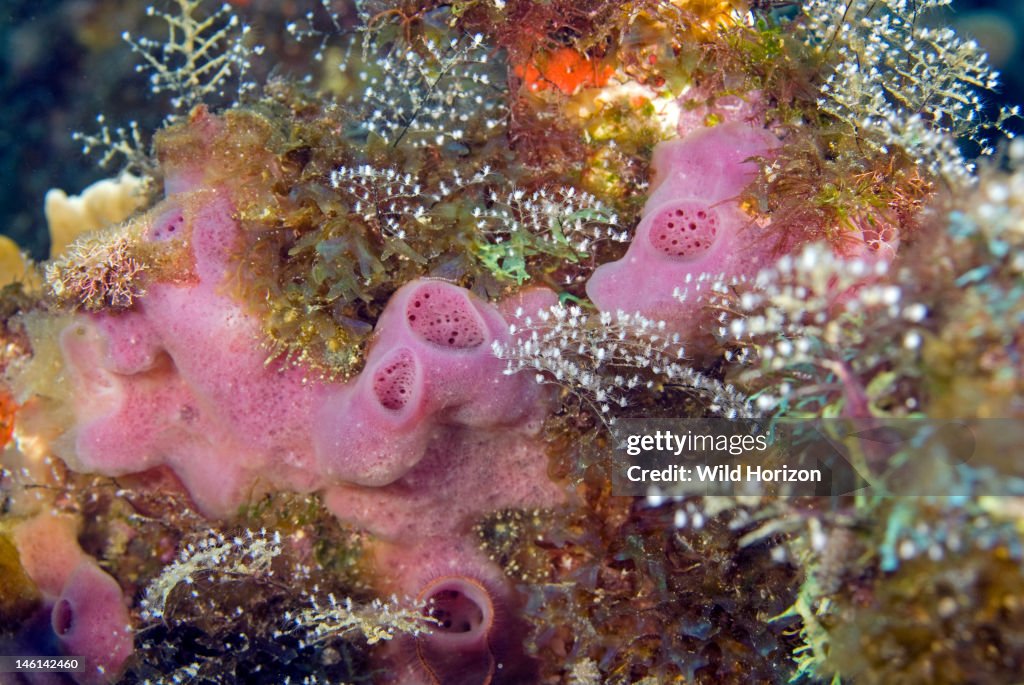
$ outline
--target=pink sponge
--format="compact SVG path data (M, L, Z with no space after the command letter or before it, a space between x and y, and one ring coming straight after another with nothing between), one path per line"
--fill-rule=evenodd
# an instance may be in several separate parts
M405 285L395 293L378 322L375 342L367 357L366 369L350 388L325 388L314 428L315 450L322 470L330 479L377 487L393 482L409 471L423 456L428 442L441 425L456 425L474 428L521 424L537 416L543 393L529 377L504 375L504 363L495 357L490 347L494 340L507 341L507 320L492 306L477 299L466 290L439 280L422 279Z
M259 320L224 292L241 237L227 193L202 189L173 196L140 221L147 222L146 241L180 241L190 254L192 274L178 274L178 281L153 283L131 311L80 316L62 333L61 342L75 392L77 424L73 432L72 449L60 453L75 469L121 476L163 465L171 467L204 513L217 516L229 514L252 493L253 483L268 482L298 490L314 489L319 483L308 438L315 391L304 370L266 365Z
M79 521L74 517L46 511L16 525L13 530L13 537L18 550L21 564L42 593L49 599L59 595L74 571L86 557L78 543Z
M176 243L187 256L191 273L177 274L173 282L153 282L130 312L81 315L62 333L61 344L75 390L76 425L61 455L76 469L118 476L166 465L172 470L204 513L217 517L231 514L258 486L307 491L337 481L379 486L398 479L420 460L432 435L442 424L475 427L521 424L542 413L544 394L528 376L507 376L490 343L508 338L507 321L497 309L448 282L427 279L411 282L396 292L380 318L364 372L350 383L311 380L308 369L266 363L259 318L228 294L226 284L236 268L242 236L226 191L181 189L142 219L144 241Z
M99 568L92 559L85 559L76 568L67 581L52 611L51 618L52 627L65 654L85 657L87 670L76 675L76 680L85 685L113 682L133 649L133 635L128 613L120 587L114 579Z
M535 665L522 648L525 626L523 621L515 619L509 610L510 599L504 587L468 575L455 575L436 578L421 590L417 599L426 603L427 613L437 622L430 631L413 639L418 665L407 673L398 674L404 685L443 683L447 685L470 685L476 683L504 684L537 682L539 678Z
M751 222L734 198L751 182L758 166L750 158L769 154L778 141L769 132L738 122L700 130L682 139L659 144L654 153L651 192L629 249L621 260L598 267L587 284L587 294L601 311L637 313L664 320L689 343L707 343L701 329L706 322L701 308L703 280L709 276L754 275L768 261L768 249L754 241L747 229ZM683 303L674 295L677 291L686 295Z
M566 500L564 488L550 479L543 441L520 430L496 429L491 431L446 425L434 435L422 460L398 481L377 489L344 484L326 489L324 502L339 518L370 533L368 548L378 569L377 590L383 594L434 599L442 613L434 615L452 622L429 635L412 640L397 640L397 662L410 665L392 681L404 685L428 685L432 683L538 683L533 662L523 653L522 640L526 628L514 618L516 601L507 580L482 551L471 527L487 513L504 508L526 509L557 506Z
M750 183L759 168L752 158L765 155L778 144L777 139L767 130L736 122L699 130L683 138L663 142L656 146L652 158L653 173L644 215L668 199L698 199L710 205L735 197Z
M521 650L520 631L493 631L511 602L500 571L480 550L470 527L484 514L503 507L548 507L564 501L563 487L551 481L543 443L535 436L549 407L550 391L527 374L507 375L491 344L509 342L510 310L546 307L555 297L550 291L532 290L497 308L461 288L438 279L417 279L396 291L379 318L363 372L349 383L324 380L303 367L267 363L259 317L230 294L244 243L229 189L205 187L201 150L184 169L165 168L168 197L133 229L155 248L170 248L182 261L172 278L150 283L129 312L78 315L60 337L74 402L75 423L61 454L77 470L119 475L154 469L172 471L206 515L224 518L261 489L304 491L323 489L330 510L372 535L382 583L413 597L441 576L456 578L433 592L456 621L457 629L429 639L431 667L455 674L463 663L491 682L536 682L532 676L518 677L519 663L530 663ZM124 620L115 605L116 583L93 566L76 569L54 612L54 627L70 650L78 648L110 673L123 661ZM486 594L464 578L486 581ZM85 651L92 637L98 651ZM210 116L198 124L216 126Z

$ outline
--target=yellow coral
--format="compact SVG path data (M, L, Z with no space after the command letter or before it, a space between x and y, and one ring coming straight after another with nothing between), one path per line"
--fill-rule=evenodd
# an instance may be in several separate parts
M47 192L44 202L44 212L49 228L51 240L51 259L62 255L70 243L84 233L119 223L141 208L146 199L142 189L142 180L134 175L125 173L116 179L104 179L85 188L79 196L69 196L61 189L52 189Z
M8 237L0 235L0 287L22 279L28 270L27 264L17 244Z

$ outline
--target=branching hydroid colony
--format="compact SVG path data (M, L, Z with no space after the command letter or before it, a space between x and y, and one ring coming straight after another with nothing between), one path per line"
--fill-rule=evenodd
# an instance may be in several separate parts
M802 6L807 20L807 43L834 64L821 89L819 107L863 135L866 143L885 153L891 148L901 149L932 175L954 182L969 181L973 165L966 160L957 145L960 138L979 144L982 154L991 155L995 150L987 133L1000 131L1006 121L1018 115L1019 107L1004 108L994 121L986 117L983 91L996 89L999 75L988 65L986 55L977 42L960 38L950 27L930 28L924 18L930 10L951 5L952 0L854 0L837 4L827 0L810 0Z
M661 391L674 386L706 397L710 411L730 419L751 417L755 413L744 396L732 388L685 365L685 351L679 341L679 336L668 331L664 322L656 322L637 314L603 312L599 315L586 315L580 307L559 304L532 316L523 314L522 325L510 324L510 332L517 342L510 344L494 343L495 354L508 360L507 373L515 373L525 369L536 372L538 383L555 382L580 397L603 417L612 417L612 409L628 409L634 391Z
M407 46L393 44L382 47L369 32L362 45L363 65L356 76L363 85L355 104L361 109L362 126L366 132L380 136L388 145L397 146L407 138L409 144L420 147L428 145L442 146L446 144L501 135L507 113L504 108L500 64L494 64L481 34L462 39L454 38L443 46L428 38L422 42L423 55Z
M249 44L250 27L240 22L227 3L208 15L202 3L191 0L176 0L173 9L166 12L149 7L147 13L162 20L166 26L168 36L161 40L144 37L133 38L127 31L122 37L143 60L136 70L150 73L150 87L153 94L169 93L173 109L185 112L198 104L226 96L228 82L235 81L239 96L256 86L246 79L253 57L262 53L263 47Z

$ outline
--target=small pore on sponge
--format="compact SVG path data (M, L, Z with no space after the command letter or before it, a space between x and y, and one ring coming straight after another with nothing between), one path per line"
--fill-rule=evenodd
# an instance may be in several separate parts
M172 240L180 236L183 232L185 225L185 219L184 214L181 208L175 208L170 211L164 213L158 217L149 231L147 237L154 242L164 242Z
M667 205L650 216L649 240L654 248L666 256L677 258L693 259L706 253L713 245L718 235L718 215L714 210L696 202L679 202Z
M467 298L458 290L448 287L440 283L425 283L410 297L406 312L406 317L411 330L423 339L441 347L460 349L476 348L486 341L485 326Z
M395 411L403 410L415 393L419 375L415 360L410 350L402 348L398 350L390 359L385 361L375 372L373 383L374 392L381 405L387 409Z

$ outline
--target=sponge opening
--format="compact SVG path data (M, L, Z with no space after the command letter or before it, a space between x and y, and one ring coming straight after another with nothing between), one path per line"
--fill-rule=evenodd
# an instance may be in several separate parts
M406 316L410 328L421 338L437 346L455 349L468 349L480 346L485 342L486 337L484 324L465 295L459 290L441 283L429 283L421 286L414 292L407 305Z
M61 598L54 606L51 615L51 623L55 634L62 637L67 635L72 629L74 625L74 611L70 602L66 599Z
M684 259L695 259L707 253L715 243L719 232L719 218L717 213L712 209L697 203L674 203L661 209L650 217L649 241L654 248L668 257Z
M373 378L373 385L374 393L382 406L393 411L399 411L405 408L416 393L418 377L416 362L411 352L406 349L401 349L377 369Z
M482 584L472 578L460 576L450 576L437 579L421 593L420 598L424 603L424 612L432 621L431 639L437 644L445 644L455 647L470 648L474 646L486 646L488 635L494 627L495 610L490 594Z

